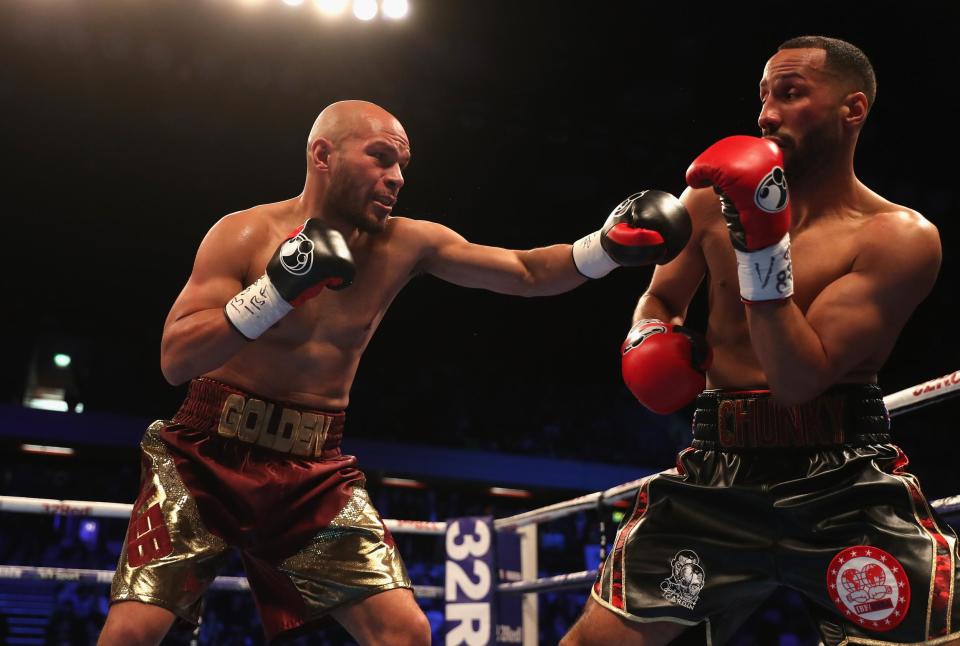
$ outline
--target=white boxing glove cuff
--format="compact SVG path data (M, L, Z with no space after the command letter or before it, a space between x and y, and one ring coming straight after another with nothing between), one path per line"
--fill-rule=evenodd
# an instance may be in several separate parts
M785 234L779 242L763 249L747 252L736 250L741 298L746 302L756 302L788 299L793 293L793 281L789 234Z
M595 231L573 243L573 258L576 268L583 276L593 279L601 278L620 265L611 259L601 245L601 231Z
M268 276L264 274L256 281L237 294L234 298L225 305L224 312L229 322L245 337L250 340L256 339L294 308L279 293Z

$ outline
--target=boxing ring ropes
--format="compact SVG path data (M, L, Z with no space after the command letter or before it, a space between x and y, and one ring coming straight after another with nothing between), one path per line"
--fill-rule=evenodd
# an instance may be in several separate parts
M520 580L496 583L490 586L492 594L523 594L522 609L522 639L501 638L501 642L535 644L537 637L537 606L535 593L587 587L594 581L597 571L593 570L537 578L537 525L582 511L600 509L605 505L631 498L637 491L643 479L638 479L601 491L592 493L508 517L493 520L492 527L496 533L513 531L520 536ZM71 500L63 500L10 496L0 496L0 512L58 515L67 515L130 519L132 504ZM960 370L888 395L883 399L892 417L960 395ZM70 568L0 565L0 579L62 581L110 584L114 571ZM383 519L384 524L392 533L446 536L450 554L450 526L454 522ZM448 573L444 586L414 585L416 598L455 601L459 595L451 594L451 578ZM245 577L219 576L212 585L212 590L241 591L250 589ZM942 515L960 512L960 494L929 502ZM491 633L486 643L474 640L450 641L448 632L447 644L497 643L497 635Z

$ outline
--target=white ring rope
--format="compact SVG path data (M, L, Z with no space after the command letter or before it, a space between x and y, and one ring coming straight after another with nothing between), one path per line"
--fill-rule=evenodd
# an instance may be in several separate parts
M10 496L0 496L0 511L50 515L55 514L129 519L132 509L132 504L73 500L63 500ZM383 519L383 523L391 532L401 534L443 535L446 530L446 522L410 520Z
M891 394L883 398L884 402L891 416L899 415L956 395L960 395L960 370L943 376Z
M115 571L68 568L20 566L2 565L0 569L0 579L61 581L82 582L102 584L111 584ZM217 576L210 588L214 590L241 591L250 590L246 577L226 576ZM445 589L441 586L415 585L414 590L417 598L443 598Z

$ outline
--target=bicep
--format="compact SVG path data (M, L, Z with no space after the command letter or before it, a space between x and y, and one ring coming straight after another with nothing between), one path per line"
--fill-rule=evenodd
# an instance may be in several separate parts
M471 243L455 232L443 226L431 223L427 232L428 243L425 247L425 252L418 266L419 270L460 286L489 289L497 291L502 290L507 283L523 282L529 273L520 256L521 252L495 247Z
M243 282L249 259L230 226L220 223L214 226L200 244L190 276L174 303L168 315L165 328L179 320L201 311L223 307L230 299L244 287Z
M871 249L855 262L853 270L827 286L812 302L806 314L806 319L819 338L834 377L841 377L867 362L878 364L885 359L913 311L932 288L939 266L939 240L913 240L908 244Z

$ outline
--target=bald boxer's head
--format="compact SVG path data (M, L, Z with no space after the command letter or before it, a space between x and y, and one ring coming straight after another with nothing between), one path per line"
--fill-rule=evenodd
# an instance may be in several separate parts
M818 36L805 36L785 41L766 64L760 86L760 95L763 105L758 121L763 135L774 141L783 149L786 169L790 178L799 179L811 169L826 167L833 160L852 153L866 116L876 96L876 78L868 59L859 49L844 41Z
M332 217L343 219L361 230L373 233L383 230L387 217L391 212L403 183L402 169L406 167L410 157L409 140L400 122L383 108L365 101L349 100L331 104L318 115L308 137L307 148L308 182L312 180L319 184L324 213Z

